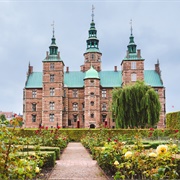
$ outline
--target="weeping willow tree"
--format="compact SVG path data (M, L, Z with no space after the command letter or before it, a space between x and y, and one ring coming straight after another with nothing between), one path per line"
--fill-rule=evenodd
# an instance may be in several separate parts
M126 86L122 88L116 89L113 90L112 95L112 113L114 117L116 123L116 127L119 128L129 128L142 127L140 128L148 127L152 127L156 125L158 123L160 114L161 106L159 100L158 94L154 91L154 89L142 82L137 81L135 84Z

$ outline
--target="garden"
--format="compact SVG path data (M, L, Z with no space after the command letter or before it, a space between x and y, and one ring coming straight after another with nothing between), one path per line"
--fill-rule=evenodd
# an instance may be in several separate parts
M31 129L31 131L26 130L22 128L19 128L21 121L19 118L15 118L10 121L10 127L8 127L3 123L1 123L0 132L0 179L6 180L7 179L19 179L17 180L24 179L45 179L51 171L55 165L56 160L60 158L60 155L65 147L66 147L68 143L68 139L65 133L59 131L59 128L55 129L50 129L50 130L46 127L42 127L38 129Z
M81 139L82 144L88 149L92 156L97 161L99 165L109 178L110 179L180 179L180 153L179 134L179 130L159 130L151 128L148 130L134 130L124 131L124 130L120 133L109 131L105 129L100 130L99 134L88 133L85 137Z

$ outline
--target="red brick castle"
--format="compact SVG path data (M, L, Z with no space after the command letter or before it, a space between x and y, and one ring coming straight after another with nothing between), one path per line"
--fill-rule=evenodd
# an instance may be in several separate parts
M89 36L87 40L87 46L86 51L84 54L84 64L80 67L80 71L70 71L68 66L64 72L65 65L60 56L60 55L54 34L54 30L51 44L45 58L42 62L43 64L43 68L42 72L33 72L33 66L29 65L24 91L23 100L23 111L24 127L40 127L38 126L54 127L61 126L59 127L88 128L94 128L106 125L111 128L115 127L115 123L111 116L110 106L112 99L111 91L116 87L122 87L127 84L140 80L144 81L149 85L153 87L158 94L162 106L161 111L160 120L158 124L159 128L164 126L165 112L165 89L161 77L159 62L155 65L155 70L144 70L144 60L141 56L140 50L136 50L136 46L132 32L132 28L126 56L121 63L121 71L117 70L117 66L114 67L115 70L103 71L101 67L102 60L101 58L102 54L99 49L99 41L97 38L97 31L95 27L94 19L92 17L92 22L90 23Z

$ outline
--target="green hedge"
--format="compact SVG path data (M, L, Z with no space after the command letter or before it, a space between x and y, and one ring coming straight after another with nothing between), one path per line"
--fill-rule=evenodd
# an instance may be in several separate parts
M47 151L45 152L51 151L55 151L56 156L56 160L60 159L60 148L58 147L52 147L44 146L40 146L40 149L38 150L43 151ZM35 149L36 147L32 145L28 145L30 146L24 146L22 151L26 152L25 151L27 152L30 151L35 151Z
M45 157L47 158L45 158L43 167L54 167L55 166L56 156L55 151L42 151L37 153L40 155L42 154L46 154L49 155ZM21 157L29 155L34 155L35 151L29 151L27 152L20 152L17 154Z
M70 141L72 142L73 141L78 142L85 136L89 133L93 135L95 135L101 133L103 134L101 135L107 134L111 137L113 137L117 135L121 135L128 138L128 137L133 136L137 134L141 134L142 137L148 137L151 131L152 133L152 137L155 139L159 137L167 137L174 133L174 129L152 129L154 130L146 129L59 129L60 133L65 133ZM34 136L36 135L35 132L37 129L21 129L19 133L19 136L26 137ZM50 130L49 128L48 132Z
M166 127L169 128L176 129L180 129L180 111L176 112L174 112L168 113L166 115Z

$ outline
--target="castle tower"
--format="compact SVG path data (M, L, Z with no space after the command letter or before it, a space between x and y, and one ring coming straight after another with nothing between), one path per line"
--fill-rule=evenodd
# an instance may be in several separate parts
M128 48L126 57L123 59L121 64L122 68L122 86L123 86L130 83L136 82L138 80L143 81L144 79L144 60L141 56L141 54L140 50L137 50L136 52L136 45L134 41L134 37L132 33L132 25L131 28L131 34L129 39L130 39L129 43L127 47Z
M91 66L91 68L87 71L86 72L84 80L84 103L85 107L84 111L85 123L85 127L99 127L100 123L100 79L97 71Z
M84 54L84 65L81 66L81 71L86 71L90 69L91 65L98 71L101 71L101 58L102 54L99 50L99 40L97 38L97 31L95 27L94 18L94 8L92 5L92 21L90 25L89 34L89 36L86 42L87 44L86 52Z
M60 53L58 51L58 47L55 42L56 40L54 36L54 27L53 29L53 35L51 44L49 48L49 53L48 51L46 57L43 61L43 74L42 101L42 120L41 124L45 126L52 127L62 126L63 122L62 121L63 101L64 85L64 64L60 57Z

